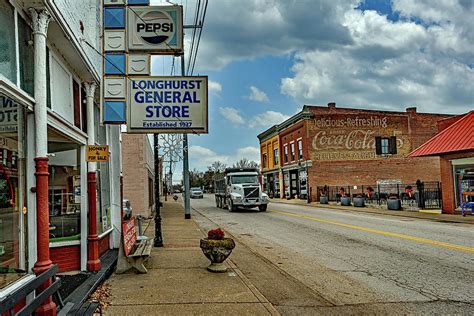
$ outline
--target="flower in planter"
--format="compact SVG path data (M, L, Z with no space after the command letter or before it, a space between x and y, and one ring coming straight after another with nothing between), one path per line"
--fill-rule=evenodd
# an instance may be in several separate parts
M225 238L225 233L222 229L218 228L216 229L208 230L208 237L200 240L200 247L203 253L212 263L206 268L212 272L227 272L227 267L223 263L230 254L235 246L235 241L231 238Z

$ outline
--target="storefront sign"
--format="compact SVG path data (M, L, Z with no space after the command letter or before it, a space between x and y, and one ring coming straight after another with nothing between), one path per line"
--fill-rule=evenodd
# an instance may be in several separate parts
M18 128L17 113L18 105L15 101L8 97L4 95L0 94L0 133L11 132L16 132Z
M398 154L403 155L410 153L410 147L408 135L408 122L406 117L394 116L385 116L348 114L344 115L330 115L317 117L312 123L310 127L311 134L312 160L325 161L348 160L370 160L379 158L376 154L376 148L375 137L385 137L396 136L397 148Z
M129 95L127 124L128 132L135 133L193 133L202 134L208 132L208 124L207 115L208 103L207 86L208 78L204 76L202 77L139 77L129 78Z
M161 6L131 7L128 7L128 23L127 27L128 33L128 47L129 51L153 51L153 53L174 54L178 54L183 52L183 37L182 6Z
M125 221L122 225L124 248L125 256L128 256L132 249L137 239L136 227L135 220L133 217L130 221Z
M86 151L86 161L89 162L108 162L109 160L109 154L108 145L101 146L89 145L88 144Z

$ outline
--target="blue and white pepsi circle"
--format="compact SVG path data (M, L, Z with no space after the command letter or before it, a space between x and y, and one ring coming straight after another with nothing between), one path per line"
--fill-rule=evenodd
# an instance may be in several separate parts
M136 34L149 44L161 44L167 42L174 35L175 27L174 22L170 15L163 11L150 11L142 15L136 22Z

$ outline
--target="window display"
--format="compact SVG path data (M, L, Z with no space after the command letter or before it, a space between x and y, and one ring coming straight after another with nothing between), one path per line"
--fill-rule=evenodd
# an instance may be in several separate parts
M81 187L80 168L79 149L69 149L62 151L56 151L50 155L49 164L49 203L50 225L50 242L58 241L73 240L80 238L80 222L81 200Z
M22 156L24 146L23 141L24 130L18 126L23 126L23 111L21 106L7 96L0 94L0 103L2 106L0 109L0 288L4 287L17 279L23 275L24 261L24 254L21 250L24 245L20 245L23 219L25 215L22 211L25 204L24 191L22 177L24 177L24 160Z

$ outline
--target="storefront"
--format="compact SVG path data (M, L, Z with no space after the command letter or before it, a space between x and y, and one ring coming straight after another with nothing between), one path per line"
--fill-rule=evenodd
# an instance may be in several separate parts
M100 81L99 73L101 60L95 51L77 47L80 30L72 31L64 25L78 25L83 16L90 15L87 38L98 36L92 23L100 24L100 19L90 7L64 0L36 2L37 9L27 10L33 2L19 1L0 1L0 34L2 41L0 52L0 297L7 295L50 267L51 263L59 265L60 271L97 271L100 267L99 255L110 248L118 248L120 232L120 179L121 174L120 126L99 126L99 94L95 84ZM110 161L91 165L86 162L86 146L90 144L109 145ZM49 298L41 307L44 313L50 312L55 306ZM94 226L88 219L94 219ZM43 3L47 8L39 8ZM116 232L111 227L119 227ZM63 15L65 9L69 14Z
M454 214L456 210L460 209L461 203L474 202L474 144L472 140L474 133L474 110L469 113L438 122L438 127L440 132L412 152L409 157L420 157L414 159L423 159L423 157L436 156L440 156L440 167L443 203L442 206L443 213Z

